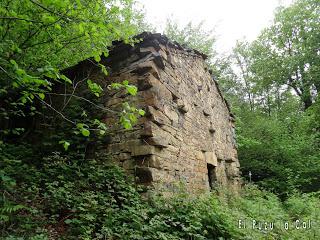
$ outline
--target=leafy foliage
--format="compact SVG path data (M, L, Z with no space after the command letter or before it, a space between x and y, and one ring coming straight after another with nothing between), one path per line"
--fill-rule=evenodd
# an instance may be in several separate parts
M211 31L206 31L203 26L205 22L201 22L198 24L194 24L191 22L184 26L179 26L178 22L168 18L166 24L164 32L170 39L175 41L181 44L197 50L207 55L210 60L215 54L216 54L214 50L213 46L215 39Z
M2 39L0 49L2 72L2 84L7 83L2 87L6 92L16 88L22 95L22 101L32 101L34 95L50 90L52 83L45 79L47 77L57 81L64 81L71 82L66 77L59 74L58 69L62 69L72 65L82 60L93 56L96 61L100 62L100 56L103 52L107 56L107 48L113 40L120 39L127 41L135 32L134 25L130 23L135 14L132 9L133 1L122 1L119 6L115 1L45 1L40 2L36 1L2 1L0 6L1 16L1 35Z
M305 113L298 113L293 116L288 116L284 118L272 116L271 117L248 111L241 113L241 118L238 122L238 132L239 156L244 176L248 176L249 170L253 174L252 179L260 185L279 194L283 197L297 190L304 191L317 191L319 188L319 179L318 178L320 170L319 160L319 134L313 127L313 115L309 115L312 111Z
M1 205L0 212L2 229L1 236L5 239L64 239L217 239L260 239L267 236L272 239L292 237L299 238L306 236L312 237L320 234L319 230L316 226L320 222L319 215L319 194L292 195L283 203L274 195L250 185L242 191L241 196L235 196L232 192L222 189L210 194L194 197L188 194L184 190L171 196L164 196L159 192L151 194L147 200L141 196L142 189L135 185L120 168L109 163L103 155L94 160L83 159L83 155L74 153L65 154L56 152L42 158L28 146L1 145L3 153L1 157ZM274 221L276 225L274 230L244 229L238 229L239 219L246 220L249 224L253 219L257 221ZM306 230L298 230L291 228L287 232L280 224L286 221L294 222L297 217L304 219L312 219L314 228Z
M53 90L59 85L65 85L65 89L70 89L76 90L78 84L60 72L62 70L75 64L84 59L91 58L98 63L102 55L108 56L108 47L112 46L112 41L119 40L132 44L136 41L131 38L138 30L138 26L144 16L135 8L134 1L130 0L116 1L84 1L74 0L70 1L58 0L35 1L37 0L13 1L9 0L0 2L0 19L1 23L0 32L1 41L0 46L0 98L3 103L0 110L0 115L5 119L4 124L11 125L17 118L40 115L44 108L52 110L55 114L71 124L79 130L83 136L88 137L93 126L87 123L77 122L73 119L68 118L63 111L73 97L90 102L84 97L75 96L71 93L69 99L61 111L51 104L51 97L57 93ZM98 98L103 94L103 89L99 84L89 79L86 79L88 89ZM11 131L1 132L6 136L15 133L20 134L18 127ZM127 84L127 89L130 94L135 94L137 88ZM105 132L104 127L100 124L97 129L100 133ZM61 143L67 150L69 145L63 138ZM99 63L102 72L107 75L107 69ZM64 94L64 98L69 97Z
M238 120L237 127L239 150L239 158L244 175L249 181L248 175L249 171L253 174L251 179L260 185L277 193L283 198L295 191L311 192L319 190L318 177L320 171L319 164L319 134L318 121L315 117L318 112L319 103L317 85L319 71L317 69L319 57L318 49L319 41L315 40L319 32L319 4L311 0L300 0L286 8L281 8L276 12L274 22L270 27L266 28L256 40L251 43L244 41L238 42L231 57L234 61L236 78L229 78L229 82L221 81L223 89L227 89L227 96L230 100Z
M311 92L314 88L318 94L319 90L319 37L320 28L319 15L320 10L318 1L310 0L301 0L296 2L287 8L280 8L276 14L273 25L263 31L257 40L253 42L252 47L253 62L251 67L265 86L272 87L286 86L293 90L300 98L306 108L311 107L314 95Z

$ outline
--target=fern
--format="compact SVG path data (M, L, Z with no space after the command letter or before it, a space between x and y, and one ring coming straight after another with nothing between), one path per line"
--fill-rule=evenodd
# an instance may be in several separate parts
M3 206L5 207L0 208L0 213L4 214L8 213L6 214L11 214L16 212L22 209L26 209L26 207L22 205L19 204L15 205L8 204L8 205Z

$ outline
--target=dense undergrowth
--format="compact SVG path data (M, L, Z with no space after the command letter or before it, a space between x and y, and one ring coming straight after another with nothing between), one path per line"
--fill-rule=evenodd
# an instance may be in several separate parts
M148 198L141 193L142 189L134 184L133 179L129 179L120 168L112 165L106 159L86 160L79 154L63 154L55 151L49 156L38 159L30 146L1 144L2 149L0 172L1 182L0 211L1 239L143 239L316 239L320 237L319 223L320 219L320 208L319 193L305 194L292 194L286 201L281 202L276 195L259 189L254 185L246 185L238 196L224 189L220 189L215 192L199 196L191 196L185 193L183 189L178 193L170 197L161 195L161 193L151 193ZM302 220L308 223L311 219L312 228L303 229ZM300 220L300 229L295 229L295 220ZM285 230L285 222L289 222L289 229ZM253 220L256 221L255 229L252 229ZM259 229L259 222L263 223L263 228ZM270 227L271 222L275 223L271 231ZM268 222L266 230L263 222ZM239 228L239 219L241 222L241 228Z
M262 113L258 110L254 112L242 109L238 112L237 133L238 152L242 171L242 176L248 179L249 171L252 173L252 180L258 185L275 193L283 199L297 191L306 192L315 192L319 190L320 184L319 171L320 173L320 136L319 132L320 120L320 104L317 102L305 112L290 109L288 105L284 105L280 111L270 116Z

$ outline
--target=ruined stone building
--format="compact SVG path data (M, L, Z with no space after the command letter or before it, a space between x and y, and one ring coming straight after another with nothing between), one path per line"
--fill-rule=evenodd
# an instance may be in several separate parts
M235 141L234 120L227 103L223 97L216 82L208 71L205 61L206 56L194 50L188 49L168 40L165 36L159 34L143 33L139 37L143 40L134 46L128 45L120 42L116 43L108 58L101 61L109 70L109 76L104 76L99 69L91 72L91 79L98 81L106 86L112 82L120 82L127 80L138 87L138 92L136 96L130 96L122 92L114 92L108 90L109 94L105 99L105 107L115 110L121 109L122 103L126 101L146 111L146 115L139 120L132 130L119 132L111 137L106 147L106 151L111 155L113 159L130 173L138 178L140 183L145 184L159 185L171 189L179 182L185 183L188 190L192 192L207 191L220 184L235 187L239 186L239 164ZM105 121L111 125L118 121L118 117L106 114ZM89 61L85 61L79 64L77 72L88 68Z

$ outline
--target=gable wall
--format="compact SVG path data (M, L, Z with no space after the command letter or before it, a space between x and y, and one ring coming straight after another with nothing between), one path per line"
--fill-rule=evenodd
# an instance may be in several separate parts
M109 60L113 70L106 81L111 82L127 80L131 83L137 85L139 90L136 97L128 96L121 92L111 92L106 101L106 106L115 110L121 109L121 102L128 101L146 110L146 116L141 118L133 130L126 132L119 132L111 137L107 150L114 160L138 178L141 183L163 186L169 189L174 189L177 182L184 182L190 192L205 191L209 189L208 169L207 164L214 166L215 184L230 185L237 188L239 181L239 165L234 137L234 124L227 105L216 84L207 70L203 57L189 50L171 47L154 39L139 44L134 48L123 47L111 53ZM105 121L111 125L115 123L117 118L106 115Z

